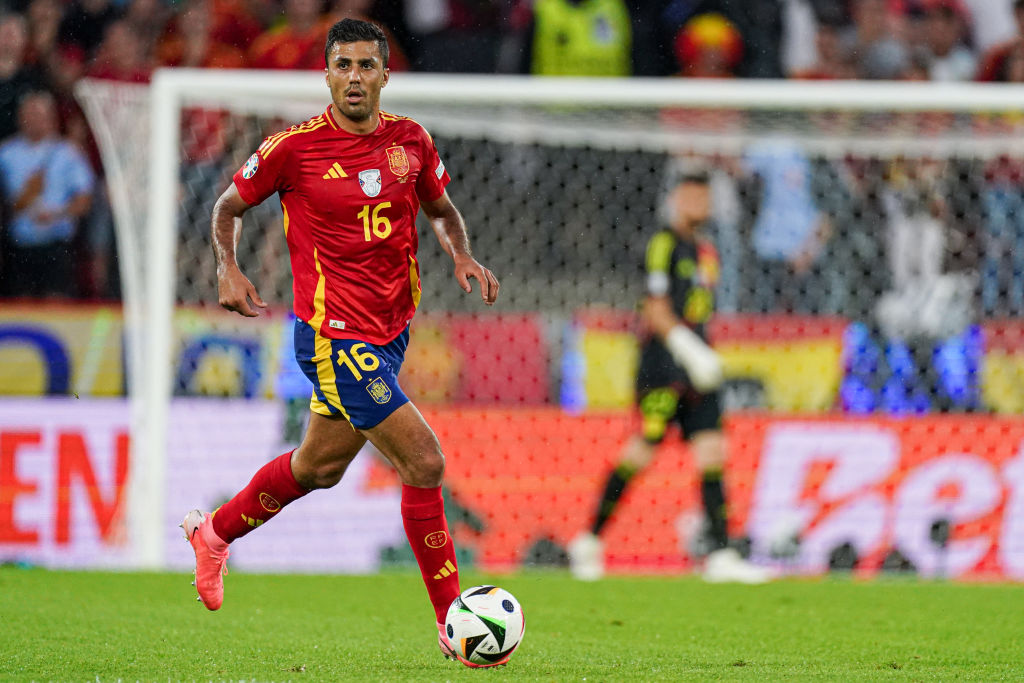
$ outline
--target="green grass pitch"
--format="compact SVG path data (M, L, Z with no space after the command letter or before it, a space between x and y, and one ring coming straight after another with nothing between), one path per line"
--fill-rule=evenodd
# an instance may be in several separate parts
M0 570L0 680L75 681L211 681L458 681L783 680L1021 680L1024 674L1024 586L944 583L904 580L855 581L846 579L787 580L764 586L707 585L695 578L613 578L591 584L577 583L561 572L531 572L499 577L467 573L461 584L496 583L511 590L523 603L528 629L522 646L506 667L474 671L442 658L436 646L432 616L418 574L390 572L374 576L228 575L224 609L210 614L197 601L186 574L66 572L4 568Z

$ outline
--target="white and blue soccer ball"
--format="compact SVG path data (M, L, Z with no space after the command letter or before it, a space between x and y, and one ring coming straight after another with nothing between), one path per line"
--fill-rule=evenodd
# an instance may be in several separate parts
M449 642L463 663L469 666L486 667L506 663L521 642L525 631L525 618L518 600L508 591L494 585L482 585L466 589L452 603L446 616L445 627Z

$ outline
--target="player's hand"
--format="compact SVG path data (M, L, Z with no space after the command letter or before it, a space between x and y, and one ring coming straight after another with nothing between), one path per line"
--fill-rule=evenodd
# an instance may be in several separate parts
M482 300L488 305L493 305L497 298L500 285L494 274L471 257L462 255L454 257L455 269L455 276L462 289L468 293L472 292L472 286L468 278L474 278L480 283Z
M266 308L267 304L262 300L252 283L238 268L234 267L218 274L219 304L226 309L247 317L258 317L259 313L250 306L250 302L260 308Z

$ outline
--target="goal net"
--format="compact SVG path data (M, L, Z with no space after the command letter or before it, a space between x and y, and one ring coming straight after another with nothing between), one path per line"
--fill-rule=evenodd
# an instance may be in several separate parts
M414 118L429 130L453 179L447 191L466 218L474 253L502 279L501 302L489 311L453 283L450 263L425 224L419 227L423 295L401 382L437 432L448 457L447 506L463 561L490 569L565 562L567 541L590 525L606 478L636 425L632 410L647 239L671 217L666 197L673 178L697 168L710 178L712 217L704 230L717 249L712 336L727 371L724 401L730 448L726 474L731 533L757 560L797 571L820 571L830 566L909 567L928 574L1024 573L1024 558L1012 533L1024 512L1014 494L1022 473L1024 427L1011 416L1024 409L1024 367L1018 318L1024 311L1024 92L983 85L538 79L395 74L382 96L384 110ZM188 566L190 549L175 537L174 525L190 507L213 508L243 486L258 466L297 444L311 392L290 356L291 277L279 206L274 198L247 213L237 259L271 309L255 321L219 310L208 224L213 203L264 137L322 112L330 100L321 74L162 70L150 87L83 81L78 92L101 147L115 213L124 294L132 422L131 524L138 557L145 566ZM307 497L234 549L233 561L253 570L366 571L412 560L401 531L395 475L369 448L355 462L337 492ZM607 562L612 571L666 571L690 567L702 554L699 475L680 434L672 432L653 465L632 483L605 533Z

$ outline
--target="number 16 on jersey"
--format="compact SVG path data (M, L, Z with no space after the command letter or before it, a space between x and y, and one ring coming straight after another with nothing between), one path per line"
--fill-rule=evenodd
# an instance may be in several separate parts
M363 206L361 210L356 216L362 220L365 241L370 242L373 235L383 240L391 234L392 228L390 221L386 216L379 215L382 210L391 207L391 202L386 201L378 204L372 208L372 212L369 204Z

